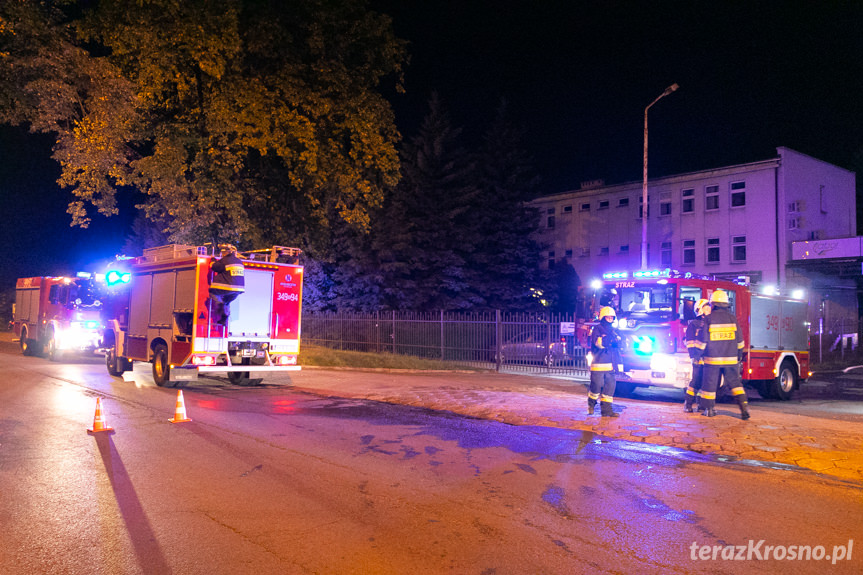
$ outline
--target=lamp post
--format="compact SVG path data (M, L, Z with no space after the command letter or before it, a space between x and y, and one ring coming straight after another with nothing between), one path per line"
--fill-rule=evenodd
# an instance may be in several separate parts
M641 269L647 269L647 229L648 207L648 110L662 98L677 90L680 87L675 83L665 89L665 91L646 107L644 113L644 137L643 160L642 212L642 232L641 255Z

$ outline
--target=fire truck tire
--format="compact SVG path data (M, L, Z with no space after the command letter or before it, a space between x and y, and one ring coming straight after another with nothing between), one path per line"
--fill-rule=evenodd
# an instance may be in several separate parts
M109 374L113 376L122 376L122 374L130 369L129 362L124 358L116 356L116 348L113 344L106 352L106 364Z
M31 356L36 355L36 350L34 347L35 341L28 338L29 334L26 328L22 328L20 336L20 345L23 356Z
M227 374L230 382L235 385L249 385L252 380L250 378L250 372L228 372Z
M46 354L49 360L54 362L62 360L62 350L58 349L56 339L52 330L45 346Z
M168 348L163 344L157 344L154 349L152 364L153 378L157 386L163 387L169 384L170 378L170 366L168 360Z
M798 376L796 368L793 362L789 360L784 360L780 366L779 372L772 384L772 394L774 398L782 400L788 400L792 397L794 390L797 386L797 380Z

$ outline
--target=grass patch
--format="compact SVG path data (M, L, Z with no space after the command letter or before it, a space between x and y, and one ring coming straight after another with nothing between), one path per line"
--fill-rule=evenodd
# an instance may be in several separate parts
M486 369L457 363L426 359L410 356L387 353L375 353L339 350L318 346L302 344L300 355L300 364L307 366L398 369L435 370L457 370L486 371Z

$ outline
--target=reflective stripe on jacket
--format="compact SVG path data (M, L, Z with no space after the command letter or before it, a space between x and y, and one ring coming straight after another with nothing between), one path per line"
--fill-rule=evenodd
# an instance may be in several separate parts
M717 307L706 318L704 328L699 336L698 341L704 345L703 360L706 365L716 365L720 366L737 365L739 354L744 348L744 342L735 315L726 307Z
M621 339L609 322L602 320L597 325L592 328L590 339L591 352L593 357L590 367L590 371L615 371L615 365L621 363L620 356L617 346Z
M703 362L700 357L704 347L702 343L698 340L700 332L704 329L705 322L703 316L699 316L688 323L685 334L685 344L693 364L702 364Z

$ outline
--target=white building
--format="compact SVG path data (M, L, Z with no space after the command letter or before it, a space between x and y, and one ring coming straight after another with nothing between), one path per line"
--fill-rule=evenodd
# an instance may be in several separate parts
M780 289L811 288L813 283L791 263L793 242L855 237L856 233L855 173L781 146L773 159L652 179L648 184L648 268L669 268L726 278L749 277L752 283L777 285ZM541 197L533 202L542 215L541 239L547 247L546 260L550 266L565 261L572 265L584 284L608 271L640 269L642 224L641 213L642 181L606 187L602 182L588 182L578 190Z

